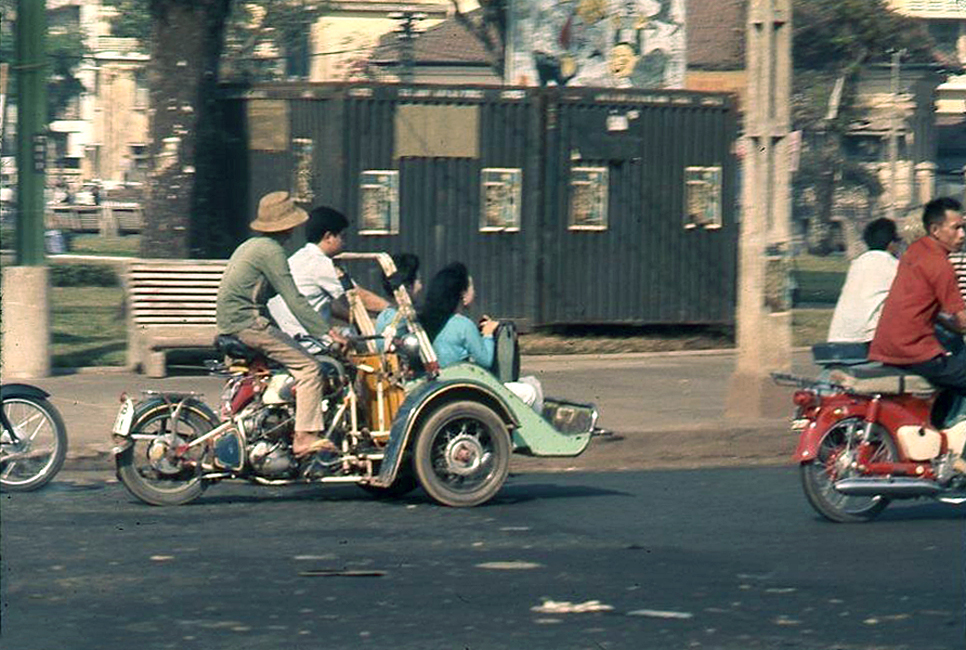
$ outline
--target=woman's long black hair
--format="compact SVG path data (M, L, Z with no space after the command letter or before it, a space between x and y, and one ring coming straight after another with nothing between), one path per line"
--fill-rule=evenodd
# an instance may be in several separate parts
M458 310L463 294L469 287L469 274L465 265L459 262L453 262L436 273L430 281L427 288L422 308L418 311L418 318L430 341L434 340L449 319Z
M388 298L392 301L395 288L400 286L404 286L411 292L417 279L420 262L418 256L410 253L400 253L392 256L392 258L397 270L391 277L386 277L383 273L382 280L383 288Z

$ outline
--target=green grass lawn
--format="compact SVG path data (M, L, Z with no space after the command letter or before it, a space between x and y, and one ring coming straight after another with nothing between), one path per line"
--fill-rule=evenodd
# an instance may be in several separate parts
M126 361L126 322L123 312L124 295L121 287L51 287L52 366L60 368L99 366L123 366ZM593 351L620 352L733 347L734 343L730 336L720 333L713 335L680 338L636 335L632 333L622 337L596 338L588 342L593 344ZM793 346L809 346L825 340L833 309L829 308L798 308L793 311ZM586 351L577 346L583 341L578 337L547 336L537 332L523 337L521 343L525 353L570 353ZM813 274L809 278L834 276L841 277L848 263L842 259L811 258L800 267ZM99 255L112 249L105 247L94 247ZM818 291L832 291L812 283L811 287ZM547 343L551 349L542 350L540 342ZM131 238L122 238L126 245ZM836 288L832 300L838 295ZM548 343L544 339L556 339Z
M126 321L122 314L123 293L120 287L52 287L51 292L52 332L52 366L63 368L98 366L124 366L126 359ZM734 342L720 335L713 337L686 337L681 340L656 340L662 337L631 336L604 340L594 339L595 352L656 351L674 349L723 348L733 346ZM833 310L829 308L795 309L793 313L793 346L810 346L825 340ZM524 336L522 343L526 353L571 353L586 351L576 346L582 339L571 337L556 341L549 350L535 349L532 339L561 338L532 334Z
M833 309L815 308L817 309L794 309L792 315L792 334L794 346L809 346L825 341L827 336L830 322L832 317Z
M843 256L828 256L822 257L806 254L792 258L792 268L797 271L802 272L823 272L846 273L850 264L850 260Z
M97 234L78 234L72 237L68 253L77 254L119 256L137 256L139 252L140 235L131 235L116 237L104 237Z
M123 315L122 306L124 297L121 287L51 287L51 312L52 366L66 368L94 366L124 366L126 359L126 321Z
M819 257L804 255L793 259L791 266L791 274L796 286L795 299L796 304L822 304L834 306L843 285L850 261L843 257Z

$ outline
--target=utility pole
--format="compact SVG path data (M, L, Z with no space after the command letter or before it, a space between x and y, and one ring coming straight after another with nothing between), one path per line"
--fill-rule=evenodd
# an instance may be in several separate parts
M33 378L46 376L50 372L48 277L44 248L44 185L47 149L47 99L46 12L45 3L34 0L19 0L17 15L16 71L18 97L17 159L18 173L16 245L17 249L17 265L3 268L3 285L2 308L3 313L2 356L4 378Z
M755 418L786 414L789 407L787 392L774 386L769 372L788 370L791 364L791 304L788 277L791 211L789 157L792 17L791 0L751 0L748 10L746 60L749 89L745 120L741 230L739 244L739 258L736 368L729 382L726 415L730 418Z
M389 17L399 22L399 26L394 31L399 34L400 47L399 48L401 69L400 74L400 83L412 83L414 74L414 42L420 31L417 24L426 18L427 14L410 10L390 12Z
M889 127L889 132L890 200L886 215L892 220L896 221L898 202L898 128L899 108L898 99L901 58L905 51L893 51L891 61L891 81L890 85L891 99Z
M0 143L2 145L4 133L6 105L7 85L8 81L9 67L8 63L0 63Z

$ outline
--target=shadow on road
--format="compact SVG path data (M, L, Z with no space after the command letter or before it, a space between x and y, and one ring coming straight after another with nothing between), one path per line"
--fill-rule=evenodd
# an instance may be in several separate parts
M328 502L351 501L404 505L437 505L434 501L420 489L404 496L393 499L376 497L367 494L355 485L299 485L283 487L246 486L236 483L236 489L229 493L218 494L219 486L214 486L195 501L178 507L203 507L220 504L256 504L278 502ZM507 485L489 502L478 507L506 505L542 500L611 496L633 496L627 492L580 485L561 485L550 483L519 485ZM238 487L247 490L245 494L238 494ZM140 503L136 498L131 497L131 503Z
M863 522L857 525L874 526L878 524L912 522L953 520L966 519L966 506L961 506L932 502L908 503L899 505L893 504L871 522ZM847 526L850 524L841 524L829 521L814 513L813 518L816 522L830 526Z
M587 486L573 485L562 485L550 483L517 485L507 485L490 503L495 504L507 504L550 499L610 496L633 496L628 492Z

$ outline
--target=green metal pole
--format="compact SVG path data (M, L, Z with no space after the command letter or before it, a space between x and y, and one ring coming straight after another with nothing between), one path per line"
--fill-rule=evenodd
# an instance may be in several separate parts
M41 266L46 263L44 249L44 187L48 129L46 86L47 68L46 45L46 3L42 0L18 0L17 27L18 122L17 139L18 191L17 264L24 266Z

